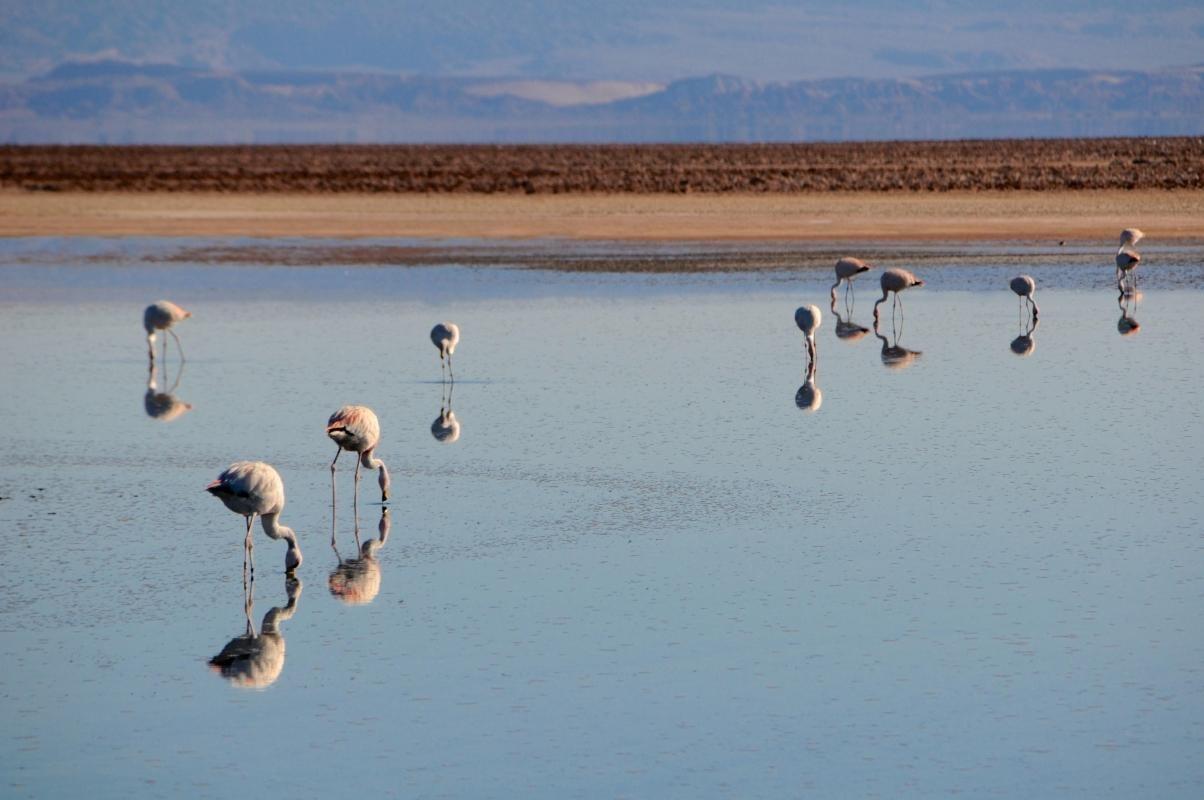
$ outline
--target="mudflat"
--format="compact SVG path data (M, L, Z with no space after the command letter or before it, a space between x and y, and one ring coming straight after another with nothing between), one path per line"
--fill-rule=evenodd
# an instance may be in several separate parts
M341 238L371 237L515 239L559 238L583 240L680 241L766 240L1039 241L1113 241L1121 228L1139 226L1152 241L1204 239L1204 188L1177 191L1153 190L732 193L682 194L590 193L571 194L139 192L0 190L0 236L328 237Z

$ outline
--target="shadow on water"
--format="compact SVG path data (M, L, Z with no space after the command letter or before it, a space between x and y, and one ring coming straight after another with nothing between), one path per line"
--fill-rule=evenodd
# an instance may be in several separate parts
M232 684L241 688L263 689L271 685L279 678L284 665L286 649L280 625L296 613L302 590L302 582L294 577L286 577L285 584L287 604L274 607L265 614L257 634L254 624L254 580L244 583L245 633L230 640L208 663L211 668Z

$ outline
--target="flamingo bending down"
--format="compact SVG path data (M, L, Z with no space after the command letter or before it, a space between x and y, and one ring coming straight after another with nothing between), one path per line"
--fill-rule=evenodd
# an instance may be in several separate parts
M191 317L190 312L167 300L162 300L151 304L144 310L144 327L147 333L147 338L150 360L154 362L154 341L157 330L166 330L175 340L182 360L185 358L178 338L171 328L175 323ZM166 341L165 343L165 357L166 355Z
M835 264L836 283L831 286L830 301L831 308L835 312L836 291L842 281L846 281L846 293L852 289L854 276L870 270L872 266L858 258L852 257L842 257Z
M252 580L254 575L252 530L255 515L260 516L263 530L268 537L275 540L284 539L289 543L285 558L286 573L293 573L302 562L302 555L293 529L279 524L279 516L285 506L285 494L282 480L274 468L265 462L238 461L233 463L207 486L206 490L221 500L228 509L245 517L247 526L244 553L244 572L249 561Z
M892 268L884 271L881 276L880 281L883 296L874 305L874 323L876 328L879 321L879 305L887 299L889 293L894 292L894 301L896 305L900 304L898 293L912 287L924 286L924 281L916 278L911 272L897 268Z
M807 305L797 309L795 313L795 321L800 330L804 331L809 362L814 363L816 356L815 332L822 323L822 316L819 308L814 305Z
M444 322L436 325L431 329L430 337L434 345L439 349L442 369L446 358L446 366L454 381L454 375L451 371L451 357L459 340L459 329L456 324L449 322Z
M1012 279L1010 283L1011 290L1021 298L1025 299L1032 307L1032 320L1038 319L1039 310L1034 298L1036 286L1033 278L1027 275L1021 275Z
M377 469L382 502L387 501L390 484L389 472L384 462L372 456L380 440L380 426L376 414L366 406L346 405L330 416L325 432L339 447L335 457L330 466L332 479L332 498L334 493L334 479L337 460L343 449L361 454L355 468L356 497L358 497L358 485L360 478L360 465L369 469Z

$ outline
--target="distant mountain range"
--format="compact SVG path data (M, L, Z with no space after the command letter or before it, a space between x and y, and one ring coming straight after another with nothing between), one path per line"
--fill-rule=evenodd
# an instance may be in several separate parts
M716 75L667 83L579 82L401 76L387 73L292 71L232 71L108 60L65 63L40 76L0 85L0 143L274 143L441 142L713 142L1194 135L1204 134L1204 65L1146 72L1130 71L1040 70L972 73L898 79L841 79L766 83Z

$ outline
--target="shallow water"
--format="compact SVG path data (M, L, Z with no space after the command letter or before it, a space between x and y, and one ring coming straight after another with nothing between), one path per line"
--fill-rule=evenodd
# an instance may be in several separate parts
M1008 284L1016 257L932 263L928 286L905 293L901 346L923 354L887 368L879 339L837 340L827 302L828 272L619 276L502 269L144 265L129 242L116 262L88 260L88 246L39 240L0 246L0 414L9 427L0 444L2 715L0 762L4 796L226 796L243 793L481 797L1085 796L1199 797L1204 783L1204 564L1201 531L1204 251L1183 249L1143 267L1138 333L1123 337L1109 256L1097 268L1048 260L1034 266L1042 319L1026 359L1009 348L1023 328ZM288 489L284 521L297 530L305 555L294 605L277 620L284 659L263 689L237 688L206 664L245 629L241 521L201 490L228 462L248 457L275 463ZM379 453L395 475L388 537L367 562L339 565L355 557L351 458L340 459L337 553L332 549L327 415L348 401L374 406L385 430ZM149 418L141 308L162 295L195 313L178 328L188 360L173 395L192 409L151 399L171 420ZM442 318L461 324L452 406L463 430L450 445L431 436L444 389L427 330ZM257 531L253 622L288 604L282 546ZM803 301L822 306L815 413L795 407L806 361L792 311ZM378 537L379 492L370 473L360 487L360 538ZM870 325L874 276L861 279L853 319ZM334 596L358 576L358 605ZM173 343L166 383L178 377Z

